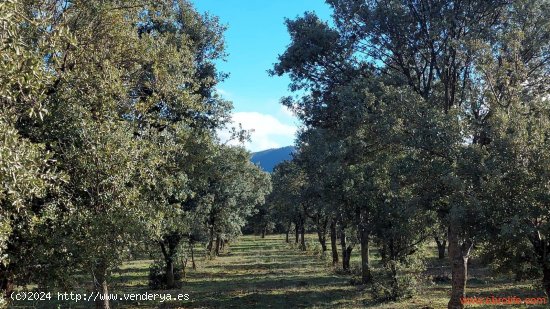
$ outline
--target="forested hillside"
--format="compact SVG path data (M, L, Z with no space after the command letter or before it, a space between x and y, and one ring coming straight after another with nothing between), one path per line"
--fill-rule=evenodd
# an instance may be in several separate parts
M293 146L288 146L286 147L278 148L274 149L270 149L258 152L253 153L251 158L252 162L260 166L263 170L268 172L272 172L275 166L283 162L283 161L287 161L291 159L291 155L293 154L295 150Z
M202 14L188 0L5 0L0 3L0 291L0 308L189 308L289 308L465 308L473 304L481 308L505 304L523 308L532 305L547 306L550 293L550 1L544 0L439 1L435 0L325 0L332 11L331 20L323 20L312 11L285 20L290 40L268 73L273 77L288 77L289 94L280 101L301 123L294 146L252 154L243 146L251 134L232 126L233 103L222 96L219 86L231 73L218 70L226 58L225 25L214 14ZM64 292L80 294L82 302L58 298ZM174 297L168 300L135 299L152 294ZM130 301L112 298L125 294L134 298ZM230 132L228 139L220 140L221 130Z

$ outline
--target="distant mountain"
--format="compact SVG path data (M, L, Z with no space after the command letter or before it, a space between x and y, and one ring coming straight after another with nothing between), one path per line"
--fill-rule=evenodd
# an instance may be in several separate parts
M291 154L294 153L295 149L293 146L289 146L275 149L270 149L254 153L252 153L251 161L256 164L260 166L263 170L268 172L272 172L275 166L281 162L287 160L291 160Z

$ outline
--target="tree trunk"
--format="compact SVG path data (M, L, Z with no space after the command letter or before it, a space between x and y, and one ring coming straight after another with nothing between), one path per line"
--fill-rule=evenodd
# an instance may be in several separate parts
M302 221L301 225L300 242L300 250L305 251L306 251L305 234L305 222Z
M188 258L186 258L181 260L182 270L182 274L183 278L186 278L186 269L188 261Z
M319 243L321 244L323 257L325 255L327 250L326 239L326 231L328 222L328 218L320 219L318 215L317 224L317 231Z
M366 224L361 224L360 229L360 234L361 256L361 267L362 283L365 284L370 282L372 278L370 269L369 258L369 232L365 225Z
M8 302L11 298L11 296L14 291L15 286L14 283L14 277L12 273L9 269L9 267L5 267L5 266L0 264L0 290L2 293L2 295Z
M194 244L192 243L191 242L190 247L191 254L192 266L193 270L196 270L196 266L194 256Z
M344 271L348 271L350 268L350 256L347 254L351 255L351 248L347 247L346 240L346 236L343 225L340 228L340 241L342 252L342 267Z
M289 243L289 235L291 227L291 222L289 222L288 227L286 230L286 237L285 239L286 243Z
M546 296L550 298L550 268L547 263L543 263L543 285L546 295Z
M214 237L214 226L210 227L209 240L207 247L208 254L211 256L212 254L213 245Z
M343 269L347 271L351 270L350 269L350 263L351 255L353 248L352 246L347 246L347 247L344 253L343 260Z
M391 283L391 300L395 301L398 297L401 292L400 290L401 290L399 285L397 271L396 264L394 263L390 263L390 267L391 277L392 278Z
M345 232L343 227L341 225L340 230L340 243L342 254L342 266L343 270L347 270L346 263L346 237Z
M215 255L218 256L219 256L220 252L220 237L219 233L216 237L215 248Z
M261 238L265 238L266 233L266 229L264 226L262 229Z
M298 223L295 223L295 243L298 244L299 242L299 234L300 232Z
M465 295L465 291L467 279L467 266L470 252L472 245L472 241L466 240L461 244L457 229L452 222L449 228L448 237L449 255L451 266L451 272L452 276L451 283L451 297L448 304L448 309L462 309L464 307L461 301Z
M167 288L169 288L170 289L175 287L174 265L174 264L171 258L169 258L166 262L166 280Z
M537 231L529 237L532 244L535 252L536 252L538 261L540 264L543 272L542 285L548 298L550 298L550 265L547 261L550 253L550 243L540 236L542 234Z
M94 288L95 292L98 296L95 302L96 309L110 309L109 301L108 286L106 278L107 265L105 261L100 261L96 266L93 272Z
M336 231L336 222L337 221L333 220L331 221L330 230L331 247L332 255L332 264L335 265L339 262L336 240L337 236Z
M438 257L440 260L445 258L446 242L446 240L445 239L441 240L440 241L438 237L435 237L435 240L437 245L438 253Z
M164 242L159 242L164 259L165 263L166 282L165 282L168 288L172 288L175 287L175 281L173 259L174 256L172 250L166 248L166 246Z
M319 242L321 245L322 249L322 253L325 254L327 250L326 241L326 235L322 233L322 232L318 230L317 235L318 233L318 238Z

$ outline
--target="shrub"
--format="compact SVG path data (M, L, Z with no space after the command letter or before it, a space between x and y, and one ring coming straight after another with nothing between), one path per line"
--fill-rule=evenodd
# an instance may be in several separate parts
M406 263L403 263L395 261L390 261L374 275L371 291L373 298L379 301L393 301L412 296L418 292L421 286L421 276L424 265L417 260L411 260Z
M149 268L148 284L150 288L154 290L158 290L167 289L167 278L165 268L161 263L155 263ZM180 267L174 266L174 279L177 284L181 284L182 274L182 270Z

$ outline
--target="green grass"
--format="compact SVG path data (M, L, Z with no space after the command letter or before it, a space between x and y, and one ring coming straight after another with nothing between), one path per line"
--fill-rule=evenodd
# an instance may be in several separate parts
M148 268L152 261L148 260L130 261L124 264L111 281L111 292L119 294L126 293L154 293L189 294L191 300L166 302L152 301L120 301L112 302L112 308L310 308L375 308L379 309L400 308L445 308L450 290L449 283L436 284L426 281L418 295L412 298L390 303L377 303L371 299L368 287L350 285L351 274L340 274L330 266L330 253L325 259L316 252L314 235L308 235L311 251L301 252L292 245L286 244L282 236L274 235L263 239L255 236L244 236L236 243L231 245L222 255L213 260L199 260L197 271L189 270L181 289L166 291L151 291L147 286ZM508 278L493 278L489 276L487 270L473 263L467 296L497 296L540 297L543 293L538 289L534 289L532 283L513 284ZM52 301L45 302L18 302L13 304L13 308L92 308L94 303L82 302L81 303ZM429 254L427 275L448 275L449 271L444 261L439 261L435 256L436 248L428 248ZM356 248L352 257L352 268L357 268L359 263ZM513 306L477 306L474 308L500 308ZM513 308L544 308L535 306L517 306ZM377 264L376 252L374 249L371 256ZM79 291L85 294L86 286L83 286Z

